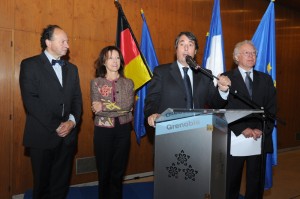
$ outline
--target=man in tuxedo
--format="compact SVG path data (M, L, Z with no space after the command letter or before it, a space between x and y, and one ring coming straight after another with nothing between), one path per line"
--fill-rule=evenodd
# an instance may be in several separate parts
M40 40L42 49L41 54L25 59L21 63L20 77L19 78L22 98L26 113L26 121L23 140L23 145L29 149L32 167L34 187L33 188L33 199L64 199L67 195L72 171L72 167L77 145L77 136L80 118L82 113L82 96L79 81L78 70L76 66L69 62L60 58L66 55L69 47L67 34L57 25L50 25L43 30Z
M213 108L221 108L225 105L228 94L228 85L230 85L230 81L228 77L224 76L219 76L218 84L218 88L215 87L212 79L206 75L198 71L191 68L186 61L186 56L188 55L194 58L199 48L197 39L192 32L181 32L176 38L175 43L176 55L177 59L175 62L158 66L154 68L153 77L149 84L147 95L145 101L144 113L149 125L154 127L156 118L164 111L168 108L186 108L190 109ZM189 79L188 80L186 84L185 79ZM210 73L212 71L206 70ZM190 92L186 92L190 89Z
M237 90L245 98L251 100L260 107L264 107L265 110L274 115L276 111L276 91L271 76L253 69L256 63L256 58L257 52L255 46L251 41L246 40L236 44L233 54L233 58L238 67L223 74L230 78L231 82L231 90ZM262 197L264 173L260 173L266 169L260 167L265 165L265 154L261 155L261 145L258 143L257 152L254 152L255 148L254 148L246 154L238 154L231 149L228 162L228 196L229 199L239 199L239 194L244 164L246 161L246 188L245 199L261 199ZM274 118L266 118L266 125L263 133L263 120L257 115L251 115L229 124L229 129L231 132L231 147L235 147L233 145L238 136L244 139L244 144L238 147L244 147L249 142L252 147L256 142L261 142L262 133L265 135L264 152L271 153L273 152L272 136L271 136L274 125ZM254 108L238 97L234 95L229 95L226 109L252 109Z

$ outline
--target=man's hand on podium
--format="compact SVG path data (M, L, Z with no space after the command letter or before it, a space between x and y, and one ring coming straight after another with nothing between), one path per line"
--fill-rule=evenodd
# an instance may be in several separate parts
M155 120L161 115L157 113L153 114L148 117L148 124L153 127L155 127Z

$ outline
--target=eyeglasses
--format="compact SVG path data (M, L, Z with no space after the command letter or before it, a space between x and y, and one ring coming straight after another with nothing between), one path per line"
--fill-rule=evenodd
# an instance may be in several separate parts
M244 55L246 57L254 56L252 57L256 56L255 57L257 56L257 52L255 51L251 52L245 51L246 52L238 53Z

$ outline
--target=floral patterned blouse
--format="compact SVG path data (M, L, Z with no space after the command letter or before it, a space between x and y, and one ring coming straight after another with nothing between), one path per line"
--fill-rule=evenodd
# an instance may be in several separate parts
M103 106L103 110L95 113L94 124L97 126L111 128L115 126L115 118L118 117L120 124L124 124L132 121L133 115L132 117L132 112L134 101L134 85L132 80L122 77L112 81L106 79L106 78L99 77L92 80L90 85L91 91L91 102L97 101L102 102Z

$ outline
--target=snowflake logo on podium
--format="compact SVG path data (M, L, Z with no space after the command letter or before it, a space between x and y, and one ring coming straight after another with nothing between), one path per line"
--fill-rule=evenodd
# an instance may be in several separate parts
M176 167L174 163L172 163L172 166L168 167L167 168L169 175L168 173L168 177L175 177L177 180L178 176L178 175L181 170L181 169Z
M185 174L185 180L191 179L191 180L195 181L195 177L197 173L198 175L198 171L194 169L193 169L191 165L189 165L189 167L185 169L183 169L183 171Z
M187 166L187 162L190 157L190 156L185 154L183 150L180 150L182 151L178 154L175 154L175 156L177 159L177 165L184 164L182 165Z
M179 178L179 174L182 173L183 173L185 177L183 178L186 180L191 180L195 181L196 177L196 176L198 173L198 171L193 168L192 165L186 166L188 165L188 161L191 157L189 155L185 154L184 150L180 150L182 151L178 154L173 155L176 157L176 164L174 163L171 164L171 166L167 167L166 168L168 172L168 177L174 177L177 179Z

